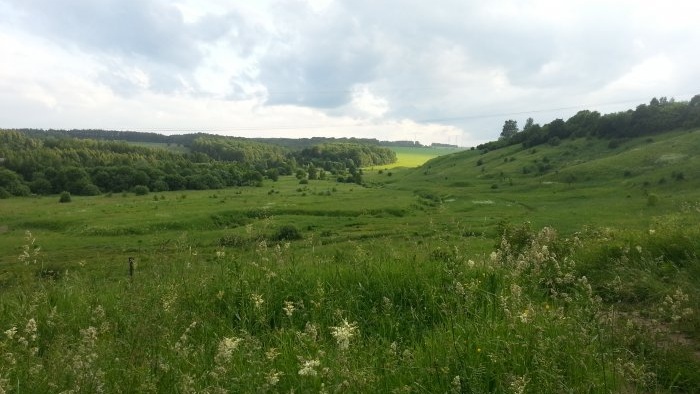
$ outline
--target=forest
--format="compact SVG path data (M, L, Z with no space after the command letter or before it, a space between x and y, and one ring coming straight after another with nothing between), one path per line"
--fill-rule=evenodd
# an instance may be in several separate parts
M278 176L296 174L298 178L321 179L330 175L343 182L362 183L360 167L388 164L396 161L396 154L388 148L366 142L336 142L331 140L303 149L295 149L249 139L211 135L201 133L176 136L165 136L149 133L89 130L0 130L0 197L19 196L33 194L44 195L65 192L77 195L94 195L111 192L219 189L234 186L261 186L264 179L276 181Z
M652 99L649 104L639 104L636 109L602 115L596 111L584 110L580 111L567 120L557 119L541 126L529 118L521 131L514 120L510 119L505 122L500 139L476 146L479 149L487 151L513 145L520 144L527 148L547 143L554 146L558 145L562 140L572 138L598 138L610 140L611 147L618 145L626 139L657 134L679 129L691 129L700 127L700 95L696 95L689 101L678 101L664 97Z

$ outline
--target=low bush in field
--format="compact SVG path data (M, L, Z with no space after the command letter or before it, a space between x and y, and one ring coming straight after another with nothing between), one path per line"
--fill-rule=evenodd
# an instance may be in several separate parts
M299 240L303 238L302 232L296 226L289 224L291 225L284 225L279 227L270 237L271 241L288 241Z
M71 195L69 192L65 191L60 194L59 201L61 203L67 203L71 202Z

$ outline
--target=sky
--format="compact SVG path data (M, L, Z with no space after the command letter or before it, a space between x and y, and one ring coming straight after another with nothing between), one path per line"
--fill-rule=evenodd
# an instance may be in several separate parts
M202 132L245 137L352 137L454 144L469 147L498 138L505 120L514 118L521 126L529 116L542 125L560 117L565 120L583 108L607 113L630 109L657 96L686 100L700 93L700 5L699 1L593 0L437 0L170 0L0 0L0 128L102 129L147 131L171 134Z

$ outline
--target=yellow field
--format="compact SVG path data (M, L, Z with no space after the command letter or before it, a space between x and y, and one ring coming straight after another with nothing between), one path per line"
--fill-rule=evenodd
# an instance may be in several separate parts
M386 166L386 168L409 167L417 167L423 164L429 160L436 157L460 151L463 149L443 148L436 148L426 147L422 148L416 147L391 147L391 149L395 151L397 156L397 162Z

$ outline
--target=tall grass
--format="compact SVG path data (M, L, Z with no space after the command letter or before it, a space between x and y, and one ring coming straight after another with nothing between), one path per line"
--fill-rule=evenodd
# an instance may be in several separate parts
M135 277L101 278L75 268L55 276L25 277L23 283L6 289L0 302L0 389L5 392L367 392L551 392L692 391L699 388L698 378L676 361L683 358L648 338L642 320L623 318L598 295L608 279L598 274L599 284L583 274L597 271L576 261L590 247L600 250L599 235L584 234L564 239L549 227L536 232L526 228L504 234L498 247L490 256L470 256L460 242L440 238L422 243L377 239L321 251L309 247L309 241L270 243L264 240L247 248L206 250L181 239L174 253L137 263ZM679 328L697 312L683 312L697 300L696 294L682 289L680 294L669 290L670 304L678 303L679 319L656 310L649 316ZM41 264L42 255L30 245L25 249L32 258L15 264ZM685 265L697 265L697 243L687 246ZM647 239L643 247L654 248L653 239ZM668 241L655 247L668 247Z

